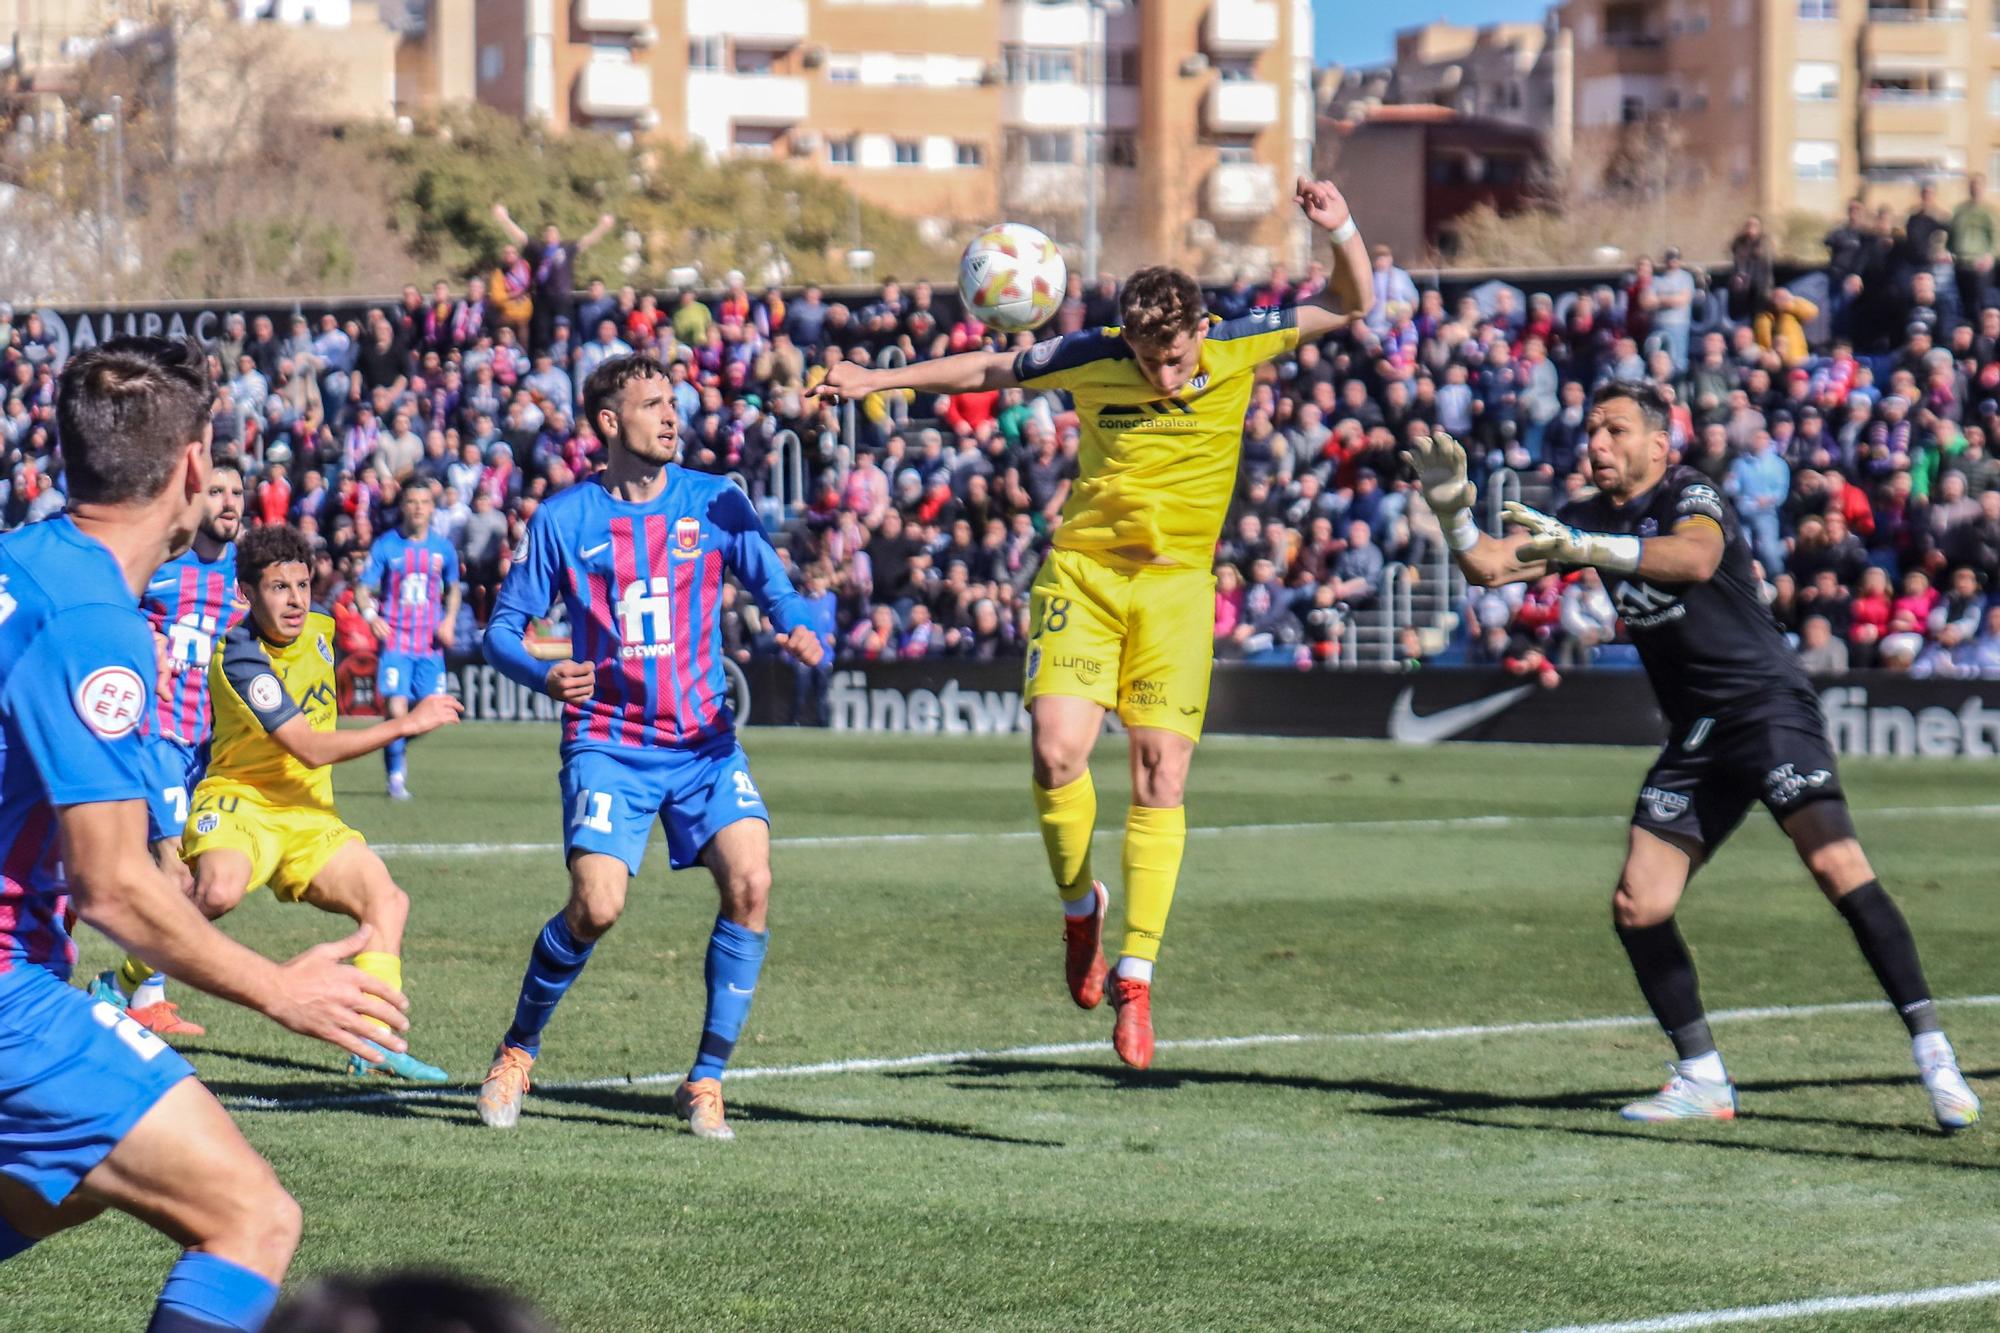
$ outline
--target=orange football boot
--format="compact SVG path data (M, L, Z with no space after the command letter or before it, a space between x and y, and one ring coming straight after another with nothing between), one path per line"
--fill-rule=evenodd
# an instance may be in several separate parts
M1150 1012L1150 983L1132 978L1114 977L1111 982L1111 998L1116 1014L1113 1036L1114 1049L1121 1060L1133 1069L1149 1068L1154 1052L1154 1035Z
M159 1036L206 1036L205 1027L181 1017L177 1003L163 1000L143 1007L126 1008L125 1015L136 1023Z
M524 1050L503 1044L496 1052L494 1061L483 1082L478 1102L478 1110L481 1120L490 1127L507 1128L516 1125L524 1098L531 1085L530 1073L536 1057Z
M1066 980L1074 1002L1081 1008L1087 1010L1097 1007L1104 997L1108 967L1101 950L1101 942L1109 895L1102 882L1093 881L1094 912L1080 919L1064 913L1064 931L1066 962Z

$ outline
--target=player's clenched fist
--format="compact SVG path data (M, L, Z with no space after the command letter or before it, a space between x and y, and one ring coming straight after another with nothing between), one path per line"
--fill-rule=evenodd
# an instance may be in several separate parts
M851 362L843 361L830 368L823 380L809 391L808 398L827 400L861 397L871 391L868 387L870 372L869 368Z
M559 702L570 704L581 704L590 698L594 692L595 674L594 664L589 662L567 661L555 664L548 670L545 680L546 693Z
M786 652L807 667L817 666L824 655L824 645L817 632L808 626L801 625L794 628L782 641L782 646Z
M420 700L407 715L410 737L420 736L442 727L456 723L462 714L463 706L459 700L448 695L433 695Z
M408 1050L405 1042L394 1034L408 1030L408 999L401 991L343 961L366 948L372 930L364 925L350 936L309 949L282 966L285 983L266 1012L268 1016L294 1032L328 1042L372 1062L380 1057L369 1044L397 1052Z

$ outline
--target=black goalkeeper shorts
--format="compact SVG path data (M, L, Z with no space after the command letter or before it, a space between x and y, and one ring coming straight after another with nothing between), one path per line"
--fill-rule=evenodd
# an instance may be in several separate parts
M1637 827L1695 843L1711 854L1735 831L1754 801L1761 801L1778 822L1813 802L1844 799L1835 758L1817 702L1786 693L1729 718L1700 718L1673 734L1648 773L1637 800L1632 823Z

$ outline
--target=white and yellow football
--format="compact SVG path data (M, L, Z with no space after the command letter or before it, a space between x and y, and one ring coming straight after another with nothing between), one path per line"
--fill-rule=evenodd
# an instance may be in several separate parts
M1057 310L1064 296L1067 268L1058 247L1041 231L1021 223L1005 222L988 227L969 243L960 260L958 287L968 312L985 324L1009 332L1032 330L1047 321Z

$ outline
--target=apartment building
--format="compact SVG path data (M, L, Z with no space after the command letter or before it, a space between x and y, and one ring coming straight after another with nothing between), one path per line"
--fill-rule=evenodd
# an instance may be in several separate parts
M1556 163L1567 161L1573 134L1575 76L1571 33L1547 23L1497 23L1479 27L1438 21L1397 31L1394 58L1387 64L1332 71L1320 95L1325 113L1340 121L1363 122L1379 107L1425 105L1447 108L1465 119L1491 121L1528 130L1540 136L1548 157Z
M1288 204L1290 176L1310 168L1315 109L1311 92L1311 0L729 0L480 0L475 22L477 100L558 127L587 126L698 143L719 157L777 157L840 178L865 198L908 215L954 224L1012 215L1047 225L1063 242L1081 243L1091 157L1098 161L1100 235L1108 268L1156 258L1214 270L1273 261L1303 263L1305 235Z
M1834 215L1853 194L1900 204L1914 195L1917 182L1981 172L2000 177L2000 0L1572 0L1561 8L1561 24L1574 34L1578 154L1605 161L1636 139L1665 140L1676 163L1714 186L1741 190L1752 205L1772 214L1797 209Z

